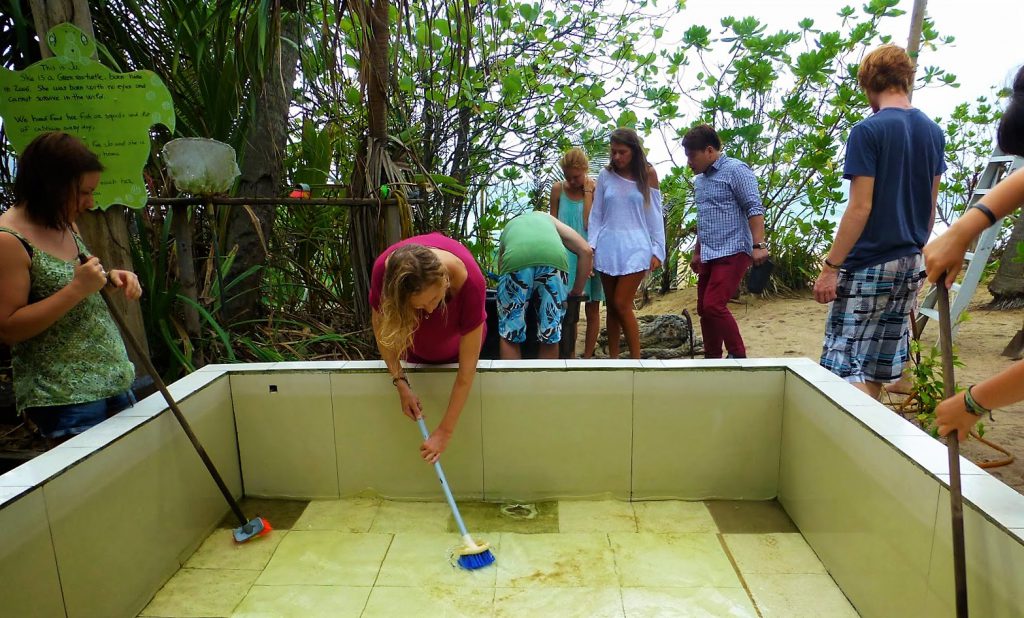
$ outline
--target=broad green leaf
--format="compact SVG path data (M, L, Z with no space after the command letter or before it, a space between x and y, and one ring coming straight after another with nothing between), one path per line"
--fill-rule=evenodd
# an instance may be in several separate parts
M626 109L621 112L616 122L617 126L622 127L634 128L636 126L638 119L636 113L629 109Z

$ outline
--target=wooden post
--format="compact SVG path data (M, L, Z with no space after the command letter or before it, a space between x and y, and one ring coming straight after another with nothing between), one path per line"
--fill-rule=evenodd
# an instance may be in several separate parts
M383 206L384 211L385 231L385 239L388 246L402 240L402 235L400 213L400 206L396 201Z
M193 301L198 302L197 279L195 270L193 230L192 225L188 218L188 206L183 204L175 204L172 208L172 226L178 271L178 276L183 294ZM199 313L195 306L184 304L182 306L185 324L185 329L189 337L198 338L200 331ZM202 359L194 359L193 363L197 366L203 365Z
M923 23L927 4L927 0L915 0L911 14L911 21L910 28L906 50L914 64L915 70L915 76L917 66L923 27ZM911 83L911 88L907 98L912 99L914 87Z

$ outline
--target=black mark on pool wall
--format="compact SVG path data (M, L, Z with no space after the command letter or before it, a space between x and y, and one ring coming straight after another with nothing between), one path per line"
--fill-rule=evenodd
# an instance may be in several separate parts
M272 385L274 384L270 385L269 386L269 391L270 393L274 393L278 392L278 388L277 385Z

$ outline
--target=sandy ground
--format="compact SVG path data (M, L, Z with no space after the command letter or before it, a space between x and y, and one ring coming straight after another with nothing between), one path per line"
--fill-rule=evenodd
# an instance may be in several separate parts
M816 303L810 294L793 297L778 297L767 299L745 295L729 305L739 324L750 357L806 357L817 360L820 355L827 306ZM967 321L962 324L955 340L956 352L965 366L957 370L957 380L962 386L975 383L1009 366L1013 361L1000 355L1003 349L1024 322L1024 310L994 311L984 308L991 299L986 287L980 286L972 301ZM985 437L1010 451L1018 459L1010 465L988 469L991 473L1019 492L1024 493L1024 402L995 412L995 421L986 421ZM656 296L639 314L679 313L686 307L696 320L696 289L689 288L671 292L664 296ZM982 444L972 440L962 446L963 455L977 463L1002 458L1001 454ZM927 343L935 343L937 335L937 323L930 322L921 338ZM581 315L579 351L582 351L582 336L585 326Z

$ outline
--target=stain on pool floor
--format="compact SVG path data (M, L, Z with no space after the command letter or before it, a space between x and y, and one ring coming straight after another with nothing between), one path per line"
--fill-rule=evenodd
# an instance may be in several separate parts
M858 615L777 502L565 501L510 505L471 503L460 505L472 535L489 542L497 559L495 565L475 572L450 567L448 551L460 541L446 503L404 502L362 498L301 503L280 501L280 511L289 515L274 521L275 501L261 501L259 512L276 526L270 535L236 546L225 529L216 530L152 599L140 617L335 617L531 617L535 616L624 617L845 617Z

